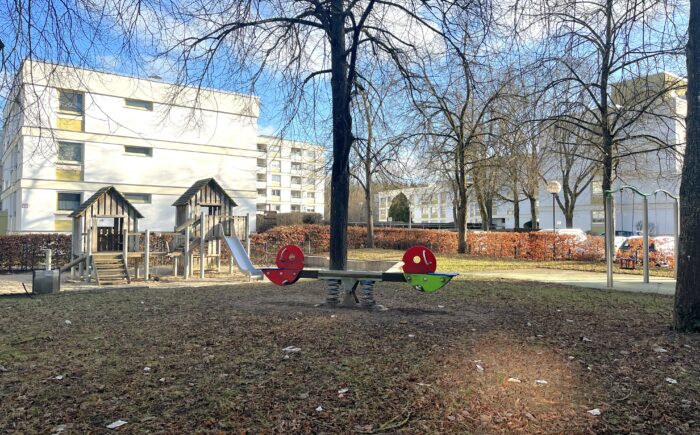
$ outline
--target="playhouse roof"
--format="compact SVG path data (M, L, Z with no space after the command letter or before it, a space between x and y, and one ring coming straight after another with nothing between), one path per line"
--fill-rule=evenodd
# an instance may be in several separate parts
M197 181L180 196L172 205L175 206L187 205L192 197L196 195L201 189L207 185L211 185L214 190L220 191L223 196L230 201L233 206L237 206L236 202L230 197L219 183L213 178L206 178Z
M80 216L86 212L88 208L98 201L103 195L112 194L116 194L117 197L124 202L125 207L133 210L135 218L142 218L144 217L114 186L106 186L101 188L85 201L75 210L68 217L76 217Z

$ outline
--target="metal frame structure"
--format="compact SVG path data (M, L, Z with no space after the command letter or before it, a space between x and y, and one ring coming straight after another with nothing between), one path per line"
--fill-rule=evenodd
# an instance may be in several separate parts
M605 236L606 256L607 288L613 288L613 268L615 229L613 215L614 198L613 195L626 189L629 190L643 198L643 226L642 230L643 242L643 283L649 283L649 224L648 197L662 193L673 199L674 237L674 272L677 273L678 255L679 217L679 197L664 189L658 189L651 193L647 194L643 193L634 186L624 185L617 189L605 191Z

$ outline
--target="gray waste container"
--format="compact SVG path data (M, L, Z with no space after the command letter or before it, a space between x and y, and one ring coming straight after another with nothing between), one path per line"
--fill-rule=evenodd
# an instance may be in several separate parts
M60 291L60 272L57 268L53 270L37 270L33 271L33 279L32 290L34 294L46 294Z

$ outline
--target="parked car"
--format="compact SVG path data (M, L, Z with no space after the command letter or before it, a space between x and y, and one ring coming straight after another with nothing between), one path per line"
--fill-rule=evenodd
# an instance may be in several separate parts
M649 262L650 266L663 267L673 267L675 240L673 236L656 236L649 238ZM643 255L643 236L633 236L626 239L625 241L616 252L616 258L635 258L638 263L642 265Z
M636 236L640 236L642 234L638 231L616 230L615 233L614 244L614 248L616 252L619 250L626 240L630 237ZM605 233L601 233L601 237L605 238Z
M573 236L576 242L583 242L587 240L587 235L583 230L579 229L557 229L555 234L568 235ZM540 232L546 233L548 232L550 233L555 231L551 229L544 229Z

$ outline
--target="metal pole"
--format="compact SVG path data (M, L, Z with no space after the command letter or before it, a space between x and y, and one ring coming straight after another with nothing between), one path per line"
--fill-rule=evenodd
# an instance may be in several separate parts
M680 225L679 220L679 208L678 199L674 197L673 208L673 215L674 223L673 221L674 229L674 276L677 277L678 267L679 238L679 229Z
M251 235L250 226L250 213L247 213L246 216L245 226L246 246L246 251L249 258L251 253L250 246L250 233Z
M144 270L145 268L144 275L145 273L144 279L148 282L150 275L150 230L145 230L144 251Z
M46 261L46 270L48 271L52 270L52 250L50 249L46 249L45 252L46 258L45 263Z
M613 254L614 246L614 233L612 217L612 196L608 193L605 198L605 223L606 261L607 283L608 288L613 288L613 264L614 252Z
M200 218L200 279L204 279L205 275L205 227L204 223L205 219L205 213L201 211Z
M648 215L648 197L644 195L643 200L643 283L649 283L649 238Z
M552 193L552 202L553 206L552 211L553 235L554 233L553 244L553 260L556 260L556 230L555 209L555 193Z

